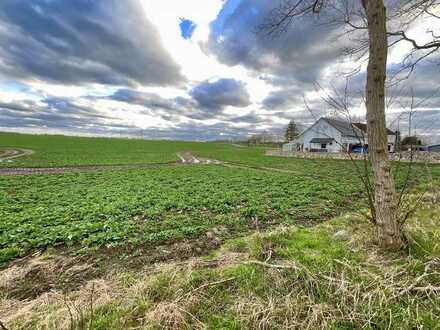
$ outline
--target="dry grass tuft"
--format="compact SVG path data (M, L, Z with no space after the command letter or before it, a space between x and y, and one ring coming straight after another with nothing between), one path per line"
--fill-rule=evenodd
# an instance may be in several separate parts
M155 325L161 329L182 329L187 328L204 329L204 324L200 320L188 311L190 306L195 303L195 299L190 299L183 302L178 302L174 301L170 302L160 302L153 307L146 315L144 320L146 325L147 324ZM192 321L190 323L188 319Z
M70 329L80 323L83 317L93 312L93 309L106 304L117 298L121 292L115 283L105 280L95 280L89 282L77 291L64 294L60 292L54 291L43 294L36 299L23 301L10 299L5 299L0 302L0 314L4 315L3 321L7 324L13 324L15 329Z

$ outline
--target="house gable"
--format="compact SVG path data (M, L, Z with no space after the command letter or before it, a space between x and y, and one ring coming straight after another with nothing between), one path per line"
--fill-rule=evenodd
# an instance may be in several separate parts
M337 151L340 149L341 132L337 130L334 126L330 125L324 118L321 118L305 132L303 137L304 141L304 148L308 150L321 148L321 144L325 144L327 149L332 152Z

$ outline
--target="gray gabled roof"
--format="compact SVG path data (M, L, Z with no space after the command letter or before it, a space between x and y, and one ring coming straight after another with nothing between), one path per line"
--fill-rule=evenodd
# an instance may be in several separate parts
M330 118L321 118L324 120L330 125L332 126L340 132L343 136L354 137L362 137L363 133L358 129L348 122L336 119Z

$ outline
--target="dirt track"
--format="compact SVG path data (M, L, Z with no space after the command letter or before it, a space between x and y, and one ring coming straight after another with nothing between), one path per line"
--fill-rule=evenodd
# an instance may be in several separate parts
M189 152L179 152L177 154L183 164L217 164L221 162L215 160L205 159L199 158L195 156Z
M0 176L20 176L27 175L50 174L77 173L84 172L114 171L117 171L133 169L152 168L163 166L193 165L213 164L220 163L216 161L204 159L200 159L194 156L189 152L182 152L177 154L181 161L176 161L164 163L148 164L139 164L117 165L92 165L61 167L31 168L0 168Z
M110 165L88 166L63 167L41 168L0 168L0 176L13 176L26 175L49 174L78 173L83 172L113 171L133 169L150 168L161 166L167 166L178 165L178 162L172 162L168 163L148 164L117 165Z
M0 153L0 162L2 162L14 159L20 157L31 155L35 152L34 151L29 149L17 148L6 148L6 150Z

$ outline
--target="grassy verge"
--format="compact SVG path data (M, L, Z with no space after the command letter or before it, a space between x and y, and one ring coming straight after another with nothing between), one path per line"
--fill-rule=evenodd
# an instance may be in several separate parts
M13 329L68 329L72 326L77 329L193 329L280 329L293 328L316 329L437 329L440 321L440 229L440 206L430 203L428 196L423 208L419 209L409 221L406 228L409 240L409 253L390 255L378 250L372 228L356 214L349 214L312 228L286 226L267 233L256 233L250 236L229 241L218 251L202 258L191 259L186 262L159 264L134 272L118 270L104 278L92 281L68 294L54 292L27 302L15 302L14 309L5 308L12 300L5 295L0 303L8 324Z

